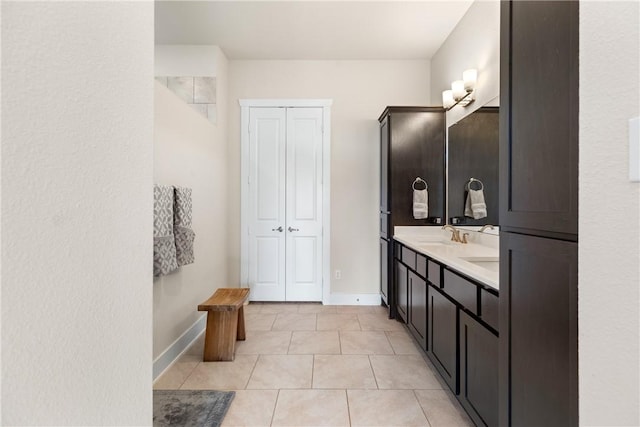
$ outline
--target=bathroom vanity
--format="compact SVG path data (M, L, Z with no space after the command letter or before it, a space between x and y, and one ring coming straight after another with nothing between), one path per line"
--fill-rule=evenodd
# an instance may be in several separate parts
M476 424L493 426L498 424L499 288L498 284L499 266L498 236L464 230L459 230L468 234L469 243L465 244L451 241L451 235L448 231L433 227L396 227L394 233L394 265L398 318L406 323L413 336Z

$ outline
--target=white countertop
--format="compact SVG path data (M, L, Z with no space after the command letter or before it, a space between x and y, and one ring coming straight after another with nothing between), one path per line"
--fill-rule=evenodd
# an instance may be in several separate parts
M495 269L484 268L463 258L495 259L499 257L499 240L498 236L474 232L469 233L469 243L465 244L450 241L451 232L438 227L416 226L394 227L394 239L418 252L444 264L461 273L477 281L497 290L499 289L499 272ZM469 231L461 230L461 234Z

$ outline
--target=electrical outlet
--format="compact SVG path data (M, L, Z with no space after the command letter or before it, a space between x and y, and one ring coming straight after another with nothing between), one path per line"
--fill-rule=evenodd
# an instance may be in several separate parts
M341 270L335 270L335 278L336 280L340 280L341 278Z

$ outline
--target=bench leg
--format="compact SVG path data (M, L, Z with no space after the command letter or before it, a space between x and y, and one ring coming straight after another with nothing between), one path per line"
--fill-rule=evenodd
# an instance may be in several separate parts
M238 309L237 336L237 340L244 341L246 338L245 331L244 310L243 306L242 306Z
M238 311L208 311L203 360L206 362L211 361L234 361L235 344L236 340L238 323Z

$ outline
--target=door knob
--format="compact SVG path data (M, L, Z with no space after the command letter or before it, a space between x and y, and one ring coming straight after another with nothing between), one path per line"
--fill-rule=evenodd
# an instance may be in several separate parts
M288 227L288 231L291 232L295 231L299 231L299 229L297 228Z
M277 228L272 229L272 231L276 231L281 232L283 231L283 227L281 226L280 226Z

